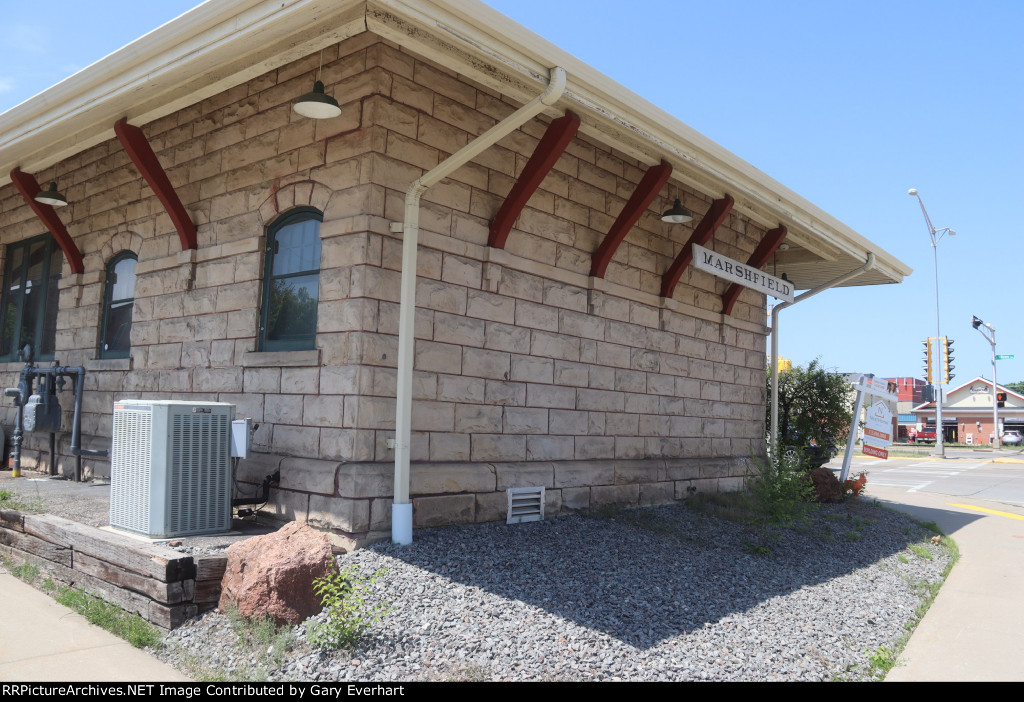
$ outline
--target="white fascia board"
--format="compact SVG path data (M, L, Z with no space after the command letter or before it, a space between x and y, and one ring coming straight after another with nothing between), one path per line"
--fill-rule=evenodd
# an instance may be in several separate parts
M276 67L365 30L363 3L357 0L209 0L34 97L0 115L0 185L9 182L9 171L15 166L36 171L113 136L113 123L122 117L141 125L246 81Z

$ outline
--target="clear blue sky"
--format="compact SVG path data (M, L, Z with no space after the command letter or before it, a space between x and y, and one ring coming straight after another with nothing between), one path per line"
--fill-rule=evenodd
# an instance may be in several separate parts
M915 272L902 285L848 288L826 292L782 313L780 352L801 365L817 357L826 367L885 375L921 376L921 340L935 335L935 303L932 250L923 217L908 188L918 188L935 225L958 231L938 244L942 334L956 340L955 385L978 375L991 376L990 346L969 323L974 314L997 327L998 352L1017 356L998 365L1001 382L1024 380L1024 327L1021 323L1024 287L1018 269L1024 246L1021 206L1024 201L1024 61L1019 35L1024 23L1024 3L1019 1L865 0L855 3L745 0L687 3L658 0L490 0L489 4L685 122L825 210L911 266ZM44 15L36 6L0 0L5 22L0 30L0 111L17 104L197 4L192 0L66 2L51 0Z

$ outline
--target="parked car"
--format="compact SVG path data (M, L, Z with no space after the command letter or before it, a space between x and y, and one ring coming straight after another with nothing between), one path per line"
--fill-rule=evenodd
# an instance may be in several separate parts
M838 448L831 437L826 437L820 442L812 438L796 446L791 445L787 449L787 454L799 454L802 460L803 467L808 470L820 468L837 454Z
M1012 430L1003 431L1000 441L1003 445L1020 445L1024 439L1022 436L1020 431Z
M913 443L934 443L936 440L936 431L934 427L920 429L913 438Z

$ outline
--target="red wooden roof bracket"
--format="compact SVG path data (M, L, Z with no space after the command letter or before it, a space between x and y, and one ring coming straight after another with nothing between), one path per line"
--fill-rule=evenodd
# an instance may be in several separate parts
M196 228L184 207L144 134L140 128L127 123L126 117L115 122L114 130L123 148L164 207L177 231L183 250L197 249L197 235Z
M691 237L663 276L661 291L661 297L671 298L682 274L692 261L693 257L692 243L703 246L712 239L715 233L731 210L734 204L734 199L727 193L723 198L715 200L693 231Z
M53 208L49 205L35 201L35 197L41 190L35 178L30 174L26 173L15 167L10 174L11 179L17 189L30 207L55 239L62 250L73 274L79 274L84 272L83 259L81 253Z
M503 249L513 225L530 198L550 171L576 134L580 125L580 118L569 110L564 116L551 121L546 131L490 225L489 245L493 247Z
M660 164L649 168L620 213L594 255L590 275L594 277L603 278L608 265L622 241L660 191L672 173L672 165L663 159Z
M782 225L768 232L747 261L747 266L754 269L759 269L766 264L786 237L787 231L785 226ZM723 304L723 314L730 315L734 305L743 289L740 285L733 283L722 296Z

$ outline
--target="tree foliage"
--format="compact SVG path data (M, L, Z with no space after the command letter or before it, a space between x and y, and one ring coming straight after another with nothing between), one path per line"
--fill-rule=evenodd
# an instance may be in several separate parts
M1024 381L1017 381L1019 382L1005 383L1000 383L1001 386L1006 388L1014 392L1020 393L1024 394Z
M822 369L815 359L806 368L797 366L779 373L779 447L805 447L813 443L822 446L841 442L849 428L852 415L849 384L842 375ZM771 429L771 373L767 378L767 389L766 426Z

